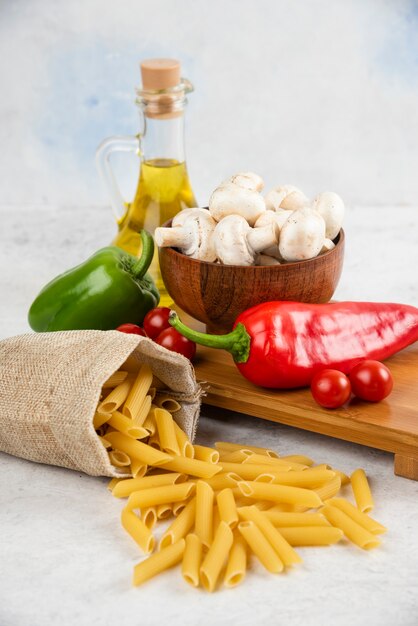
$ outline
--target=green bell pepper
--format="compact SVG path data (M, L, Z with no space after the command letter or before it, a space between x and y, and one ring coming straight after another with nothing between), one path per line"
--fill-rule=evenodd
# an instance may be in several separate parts
M85 329L109 330L128 322L141 325L147 312L158 305L160 295L151 277L146 273L153 257L154 247L152 236L144 230L141 232L142 244L142 255L137 258L117 247L111 246L100 249L85 262L57 277L45 286L31 305L27 319L32 329L38 332Z

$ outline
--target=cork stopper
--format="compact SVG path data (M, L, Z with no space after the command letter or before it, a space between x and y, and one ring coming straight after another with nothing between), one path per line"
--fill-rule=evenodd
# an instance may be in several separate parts
M143 60L140 65L142 78L143 90L161 90L174 87L180 84L180 62L174 59L160 58Z

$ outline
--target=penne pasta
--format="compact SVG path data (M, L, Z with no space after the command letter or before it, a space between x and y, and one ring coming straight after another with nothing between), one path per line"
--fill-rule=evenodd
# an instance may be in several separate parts
M99 437L98 435L100 441L104 447L104 448L108 450L108 449L112 448L112 446L110 442L103 437L99 435Z
M154 415L156 423L160 446L163 451L173 455L180 455L180 450L177 439L173 419L170 413L164 409L156 408L154 411Z
M231 472L237 474L244 480L254 480L262 474L272 474L277 473L273 470L271 465L266 465L241 463L236 463L222 462L222 460L219 464L222 468L222 472L227 473ZM284 471L282 468L276 471ZM289 470L291 469L289 465Z
M279 503L285 503L309 507L313 508L321 506L322 502L317 493L311 490L293 486L279 485L254 481L250 482L242 481L238 483L238 487L244 496L253 497Z
M112 495L118 498L128 497L133 492L166 485L177 484L185 481L187 477L183 474L175 473L166 473L164 474L159 474L138 478L133 478L120 481L114 487L112 491Z
M218 493L216 498L219 512L220 520L223 521L229 525L231 529L235 528L238 523L238 516L237 509L234 497L231 488L226 488Z
M188 482L183 483L159 486L160 487L149 488L131 493L128 499L127 508L130 510L139 508L140 509L184 500L194 493L196 487L194 483Z
M341 487L341 479L337 474L336 476L319 487L314 490L321 500L324 501L336 495L339 491Z
M330 525L323 525L321 526L310 526L288 527L280 527L280 533L287 542L292 546L322 546L334 544L341 540L343 533L340 529Z
M204 480L211 486L214 491L218 491L227 488L227 487L236 488L238 483L241 479L237 474L229 473L220 473L210 478Z
M131 473L134 478L139 478L144 477L148 469L147 465L142 463L136 459L131 459Z
M159 393L154 399L154 402L159 408L164 409L171 413L177 412L181 409L181 405L173 398L167 395Z
M204 446L198 445L194 445L194 457L195 459L215 464L219 462L219 452L212 448Z
M172 511L174 516L178 516L186 506L189 503L190 499L186 499L188 500L181 501L174 503L172 503Z
M283 563L270 543L258 527L253 521L239 522L238 529L253 553L255 554L265 568L272 573L279 573L283 571Z
M119 370L115 372L105 381L106 382L102 385L102 389L114 388L115 387L122 383L126 379L128 375L128 371Z
M300 557L293 549L281 533L281 531L278 531L267 517L253 506L239 509L239 517L247 522L251 522L255 524L280 558L280 560L284 566L290 566L303 561Z
M171 457L170 461L164 464L164 469L182 473L201 478L210 478L223 470L221 466L190 458L182 457Z
M141 513L141 518L145 525L150 529L154 527L157 521L157 513L155 507L149 507L147 508L142 510Z
M125 452L131 457L145 464L155 466L167 465L173 457L155 449L149 445L135 440L125 434L117 432L106 433L106 438L111 442L114 447Z
M128 374L137 374L141 365L141 364L135 356L131 355L122 365L120 369L128 371Z
M107 486L107 489L111 491L112 493L112 491L116 485L120 482L123 482L124 479L116 478L112 478L109 482Z
M269 482L272 484L279 484L291 486L299 486L309 488L316 487L327 482L336 476L335 472L328 470L307 469L303 470L284 472L279 472L275 474L264 474L258 477L256 481L265 482ZM272 478L268 481L262 479L267 476Z
M194 458L194 448L187 435L174 420L174 426L177 440L181 455L188 458Z
M103 413L111 413L117 410L125 401L128 396L131 386L131 380L127 379L112 390L108 396L99 404L98 408L98 412Z
M367 513L374 508L374 503L369 484L365 473L363 469L356 469L351 475L350 479L353 492L357 507L362 513Z
M281 461L288 461L288 462L300 464L306 466L310 466L314 465L314 461L311 458L304 455L288 455L284 456L280 456Z
M272 503L268 501L259 500L261 501L256 501L255 500L254 505L258 510L262 511L270 510Z
M125 508L122 511L121 518L122 526L126 531L142 549L146 553L152 552L155 544L155 540L150 530L140 518L131 511Z
M152 373L150 367L144 364L140 366L137 376L132 384L132 385L126 398L122 412L125 415L131 419L137 418L140 408L144 401L152 382ZM136 424L141 426L141 423Z
M362 512L347 500L343 498L334 498L327 501L326 504L329 504L341 510L358 524L373 534L381 534L386 532L388 529L366 514Z
M243 581L245 577L247 568L247 545L243 537L240 533L235 533L233 539L233 543L230 552L225 574L224 579L224 585L227 587L234 587Z
M133 585L137 586L141 584L160 573L179 563L182 559L185 548L185 540L183 539L153 554L149 557L138 564L134 567L133 581Z
M108 422L108 421L111 417L111 413L100 412L96 411L94 416L93 419L93 425L96 430L98 429L106 423Z
M111 464L118 468L130 466L131 460L129 456L125 452L118 450L112 450L108 453Z
M281 458L267 457L263 455L254 453L254 454L249 455L244 459L243 464L249 464L253 465L262 464L269 465L271 470L274 468L278 471L298 470L302 470L307 468L307 466L302 464L290 461L282 460Z
M348 539L361 548L365 550L368 550L378 546L380 544L380 540L374 535L356 522L343 511L327 503L321 510L321 511L331 524L337 528L341 529Z
M276 452L270 449L259 447L233 443L231 442L217 442L214 444L216 449L221 450L233 451L238 450L246 450L255 453L275 458L278 458L279 456Z
M213 515L214 491L206 482L199 480L196 484L196 502L195 525L195 532L205 547L209 547L211 545L213 534Z
M146 395L142 403L139 408L137 413L133 421L136 426L142 427L150 411L152 404L152 400L150 395Z
M340 479L341 481L341 486L344 486L350 483L350 478L343 472L339 470L337 470L333 468L333 470Z
M136 439L147 437L149 435L145 429L139 427L135 427L134 423L128 418L118 411L114 411L111 416L107 423L111 426L116 430Z
M155 387L150 387L148 391L148 396L150 397L151 401L151 403L154 399L157 391Z
M275 527L290 527L313 526L327 526L330 524L325 517L320 513L308 513L286 512L275 511L270 509L264 512L265 517L270 520Z
M156 509L157 519L160 520L170 518L173 512L172 509L172 505L169 503L165 504L162 504L158 505Z
M220 462L241 463L249 456L254 453L249 450L238 450L231 452L225 451L227 452L223 453L222 448L219 452L220 456Z
M142 426L148 433L150 435L154 435L156 432L156 425L154 416L152 408L152 404L150 410Z
M199 537L195 534L187 534L185 541L185 547L182 564L182 576L186 582L195 587L199 586L199 572L201 564L203 546Z
M195 521L196 502L196 498L193 498L185 507L174 521L170 525L162 536L159 543L159 550L177 542L181 539L186 536L193 526Z
M226 561L233 542L233 534L229 526L225 522L221 521L216 531L214 538L202 563L200 570L200 576L203 587L208 591L212 592L215 588L221 571Z

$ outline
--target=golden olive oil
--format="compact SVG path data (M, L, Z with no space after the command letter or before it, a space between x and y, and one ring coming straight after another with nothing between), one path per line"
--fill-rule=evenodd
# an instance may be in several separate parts
M140 254L141 243L139 231L144 228L152 234L158 226L171 219L184 208L197 206L188 176L185 162L179 162L173 159L152 159L141 162L140 176L136 193L133 201L129 204L125 215L119 223L118 234L112 243L135 255ZM172 301L166 290L161 277L158 260L158 250L156 249L149 271L161 294L160 306L169 306Z

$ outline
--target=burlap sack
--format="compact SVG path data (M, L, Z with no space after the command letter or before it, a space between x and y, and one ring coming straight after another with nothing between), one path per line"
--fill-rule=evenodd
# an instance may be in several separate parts
M0 450L32 461L70 468L95 476L118 476L118 470L109 463L108 456L95 432L92 421L103 384L124 362L132 354L139 362L148 364L152 370L172 391L171 395L176 398L183 408L175 414L175 419L192 440L197 426L201 391L195 379L193 367L185 357L162 348L150 340L140 336L111 331L87 330L32 334L15 337L0 341Z

